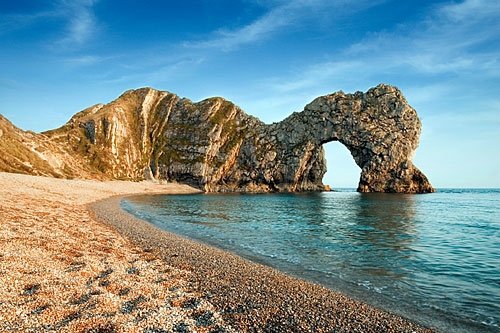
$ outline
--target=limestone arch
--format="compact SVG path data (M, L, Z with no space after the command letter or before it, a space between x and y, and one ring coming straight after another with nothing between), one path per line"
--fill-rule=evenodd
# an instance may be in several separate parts
M294 166L296 174L302 172L303 165L307 164L312 169L319 165L325 168L324 154L322 145L332 141L339 141L349 150L355 162L362 169L357 190L361 192L391 192L420 193L433 192L434 190L424 174L414 166L411 160L418 145L421 128L421 123L416 112L409 104L397 88L382 84L364 93L345 94L341 92L319 97L306 105L303 112L296 112L281 122L271 125L268 130L271 138L276 136L280 151L286 151L279 156L285 165ZM307 178L307 173L300 179L294 178L287 170L283 170L282 179L295 184L295 189L309 185L302 180ZM324 160L304 162L314 152ZM300 147L291 150L284 147ZM296 184L299 180L303 184Z

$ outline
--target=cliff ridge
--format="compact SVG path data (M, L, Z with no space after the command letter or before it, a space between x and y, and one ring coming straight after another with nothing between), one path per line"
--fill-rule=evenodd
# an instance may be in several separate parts
M380 85L363 93L347 94L340 92L316 98L300 112L296 112L279 123L266 124L242 111L238 106L220 97L209 98L196 103L169 92L146 88L127 91L109 104L97 104L76 114L62 127L39 134L19 130L0 115L0 147L3 153L0 157L0 170L60 177L139 180L146 179L161 179L189 184L208 192L255 192L316 191L325 189L322 179L327 169L322 144L332 141L339 141L347 147L361 171L358 192L387 192L422 193L434 191L424 174L412 164L411 158L418 145L421 124L416 112L408 103L396 87Z

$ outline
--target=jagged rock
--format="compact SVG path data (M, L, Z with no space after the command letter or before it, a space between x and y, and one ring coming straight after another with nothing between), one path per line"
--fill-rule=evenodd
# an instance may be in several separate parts
M114 101L106 105L99 104L78 113L63 127L38 135L37 139L56 147L81 161L82 177L89 177L88 170L93 170L95 175L121 179L151 179L156 178L186 183L210 192L223 192L316 191L325 189L322 180L326 167L322 144L332 141L340 141L349 149L355 161L362 171L358 191L365 192L395 192L414 193L433 192L432 187L425 176L412 164L411 157L418 144L421 125L415 110L410 107L398 89L385 85L379 85L365 93L345 94L341 92L319 97L305 107L304 111L293 114L281 122L268 125L246 114L237 105L218 97L195 103L171 93L147 88L128 91ZM60 169L58 175L68 176Z
M288 131L288 135L282 136L279 152L286 153L278 158L286 165L293 165L293 161L299 159L301 162L296 170L304 169L314 164L305 162L307 158L321 156L321 154L309 154L305 152L319 151L322 144L332 141L339 141L348 148L356 163L362 169L358 192L400 192L411 193L432 192L433 189L426 178L411 162L411 157L418 144L421 125L415 110L409 106L399 90L388 85L380 85L365 93L345 94L341 92L317 98L305 107L303 112L293 114L282 122L272 125L274 132L281 133ZM316 185L318 180L322 178L324 170L324 162L319 162L315 171L296 174L294 183L301 189L307 189ZM292 154L283 147L297 147L301 147ZM308 176L307 180L300 182L302 175ZM291 179L293 175L288 175L283 171L286 179Z

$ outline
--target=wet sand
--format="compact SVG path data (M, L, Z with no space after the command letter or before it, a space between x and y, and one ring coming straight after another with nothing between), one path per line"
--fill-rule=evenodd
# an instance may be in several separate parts
M203 298L212 304L225 322L240 332L431 332L430 329L423 328L401 317L382 311L321 286L286 275L273 269L210 246L193 241L162 230L123 211L120 207L121 197L115 197L91 204L90 209L94 212L96 219L111 225L134 242L161 258L170 266L192 272L191 281Z

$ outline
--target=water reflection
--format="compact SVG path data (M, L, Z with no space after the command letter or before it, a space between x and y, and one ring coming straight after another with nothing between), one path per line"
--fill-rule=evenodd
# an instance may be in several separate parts
M404 311L408 316L418 309L415 319L428 318L446 318L447 323L459 317L476 323L485 322L492 327L498 327L499 282L498 257L498 223L500 215L499 194L486 192L458 195L454 192L420 196L384 194L362 194L354 192L305 194L144 196L126 199L125 208L161 228L217 246L286 271L347 292L354 296L388 308L392 311Z
M372 283L376 286L379 282L389 288L396 288L398 282L407 278L411 272L407 269L412 266L411 262L414 252L412 246L418 236L415 225L415 213L414 197L406 195L376 194L359 194L359 202L355 205L356 211L354 231L347 236L364 247L360 257L355 265L368 276L373 276ZM383 276L390 276L392 284L388 285L377 278Z
M375 247L385 248L390 247L397 251L402 251L409 248L414 241L416 235L415 222L414 218L416 214L415 210L414 199L411 195L406 195L382 194L377 193L369 194L364 193L359 195L359 203L353 206L357 208L355 220L358 226L360 231L357 235L363 242L367 241Z

